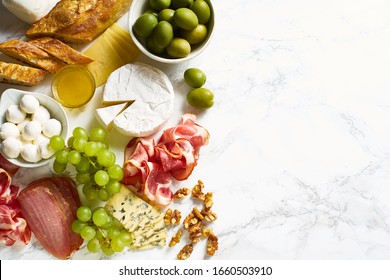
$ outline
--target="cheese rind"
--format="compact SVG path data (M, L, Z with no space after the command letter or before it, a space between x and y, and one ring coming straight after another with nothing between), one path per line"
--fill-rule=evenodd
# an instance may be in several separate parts
M156 68L140 63L135 63L123 66L112 73L108 79L103 94L103 102L113 102L119 100L134 100L133 104L116 117L113 122L115 128L125 135L133 137L142 137L149 136L162 128L165 124L172 113L174 102L174 92L172 84L164 72Z

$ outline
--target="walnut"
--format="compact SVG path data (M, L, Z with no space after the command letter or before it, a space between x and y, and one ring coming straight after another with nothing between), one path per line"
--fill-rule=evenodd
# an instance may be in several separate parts
M190 257L191 254L193 250L193 246L192 244L188 244L184 246L181 250L177 256L177 259L180 260L184 260Z
M198 218L196 218L194 214L192 212L185 218L183 223L184 229L188 230L190 227L198 222Z
M166 214L165 212L164 219L165 225L169 226L171 223L172 214L172 210L170 207L168 210L167 208Z
M196 198L200 200L204 201L205 197L205 194L203 192L204 185L202 181L200 180L198 180L198 184L193 187L192 192L192 197Z
M214 255L216 250L218 250L218 238L214 233L210 233L208 237L206 251L208 255Z
M203 209L201 213L202 214L204 215L206 221L210 222L216 220L217 218L217 217L216 213L212 212L212 210L210 209Z
M213 203L213 194L209 192L207 193L206 193L204 201L204 206L206 209L210 209L212 207Z
M181 217L181 213L180 211L176 209L173 211L169 208L166 212L164 216L164 221L167 226L172 225L176 225L180 224Z
M196 217L200 220L204 220L205 218L203 214L195 207L192 212L194 215Z
M176 191L174 195L173 194L173 199L181 199L189 195L190 191L190 189L185 187L183 188L182 188Z
M212 229L205 227L207 226L202 225L201 230L201 235L203 238L207 238L210 234L211 232L212 234Z
M180 242L182 233L181 230L178 230L176 234L172 237L170 243L169 242L169 247L173 247L174 246L178 243Z
M201 231L198 231L194 232L190 233L190 234L189 238L192 243L196 243L200 242L200 240L202 236L202 232Z

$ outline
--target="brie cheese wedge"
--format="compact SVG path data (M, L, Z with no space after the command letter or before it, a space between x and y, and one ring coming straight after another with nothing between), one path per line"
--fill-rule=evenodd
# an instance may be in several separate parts
M26 22L31 24L37 21L46 15L60 0L38 0L40 1L32 0L2 0L3 7L5 7L18 18Z
M103 104L117 104L123 102L135 101L130 106L118 114L114 113L120 108L118 104L112 111L107 109L106 113L111 115L113 121L113 126L123 134L132 137L143 137L152 135L163 127L172 113L174 102L174 92L173 87L168 77L160 70L154 67L139 63L128 64L114 71L109 77L103 91ZM98 114L102 115L101 110Z

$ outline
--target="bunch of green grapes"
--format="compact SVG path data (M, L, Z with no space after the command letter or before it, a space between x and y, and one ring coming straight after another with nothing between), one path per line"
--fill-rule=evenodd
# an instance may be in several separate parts
M118 222L102 207L96 207L93 211L87 206L80 206L77 211L77 220L74 221L72 225L72 230L83 238L87 243L87 249L91 252L95 253L101 251L106 255L110 256L117 252L121 252L132 243L132 235Z
M50 146L56 151L55 160L53 164L53 170L58 173L64 172L68 164L72 164L77 169L76 181L83 186L83 192L87 200L93 200L98 199L102 201L108 201L112 194L118 193L121 187L120 181L123 179L123 170L121 166L115 163L117 158L114 153L109 150L109 146L105 143L106 131L101 128L93 128L88 135L88 130L77 126L73 131L71 136L67 141L67 145L65 145L65 140L60 136L54 136L50 138Z

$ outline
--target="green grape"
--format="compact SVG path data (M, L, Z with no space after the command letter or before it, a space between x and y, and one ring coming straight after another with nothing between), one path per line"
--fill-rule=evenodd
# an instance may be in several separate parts
M104 240L105 239L106 239L107 234L106 230L105 230L101 228L99 228L96 233L96 238L100 241Z
M121 233L121 230L115 227L110 227L112 228L108 229L107 233L107 237L111 239L112 239L117 236Z
M55 135L50 138L50 146L54 151L58 151L64 149L65 145L65 141L64 140L61 136Z
M67 144L69 148L73 148L73 145L75 138L72 136L68 138L67 143Z
M100 142L104 142L104 141L106 137L106 132L103 128L97 127L95 128L93 128L90 133L90 140L93 141Z
M119 192L121 187L121 186L120 182L114 180L110 180L106 185L105 187L107 191L111 194L114 194Z
M67 156L68 152L66 149L62 149L62 150L57 151L55 155L56 155L56 159L59 163L63 163L64 164L68 162L67 160Z
M109 200L111 195L110 192L109 192L104 188L98 190L98 197L100 201L104 201L105 202Z
M81 230L88 224L80 220L75 220L72 224L72 231L78 234L80 234Z
M110 178L118 181L122 180L124 175L123 170L121 166L117 164L115 164L111 166L107 169L108 174L110 177Z
M114 153L106 149L100 149L98 153L97 154L97 160L100 165L104 167L109 167L114 164L115 164L116 158Z
M108 215L104 208L100 208L95 211L94 212L92 216L92 220L96 226L100 226L98 227L105 225L108 221Z
M118 239L122 239L121 240L125 246L129 246L132 242L132 236L129 232L123 231L117 236Z
M76 166L76 170L79 172L88 172L90 168L90 162L88 158L84 156L82 156L80 161Z
M81 127L76 127L72 132L72 134L75 139L78 138L85 138L83 139L88 140L88 134L87 130Z
M100 249L100 244L99 240L96 237L92 238L92 239L88 241L87 246L88 251L94 253L98 252Z
M101 249L104 254L108 256L110 256L114 254L115 252L110 246L109 244L105 243L104 242L101 246Z
M63 173L65 170L67 166L67 164L65 163L61 163L57 161L57 158L53 163L53 170L57 173Z
M86 222L90 220L92 216L92 212L90 208L86 206L82 206L77 209L77 216L80 221L85 222Z
M85 240L90 240L95 237L96 233L96 229L95 231L94 227L86 225L86 226L81 229L80 233L81 237Z
M73 143L73 148L77 151L81 153L84 152L86 144L88 141L86 139L82 138L75 138L74 142Z
M89 142L87 142L85 146L84 152L88 157L92 157L96 155L98 153L99 149L99 144L98 146L97 142L91 141Z
M74 165L77 165L81 160L81 155L78 151L74 150L73 150L69 152L67 156L68 162Z
M76 177L76 181L81 184L85 184L89 182L91 179L91 177L89 173L87 172L80 172L78 173L77 173Z
M94 179L97 185L101 186L105 186L109 181L110 178L107 172L103 170L99 170L95 173L94 178Z
M119 235L115 237L111 240L111 244L110 244L112 249L116 252L122 252L124 249L125 245L122 240L123 239L119 238Z
M84 185L82 190L87 200L95 200L98 196L97 190L94 188L93 188L92 184L88 183Z
M105 224L100 228L104 229L108 229L107 230L111 228L112 226L113 228L114 220L112 217L113 216L108 215L108 219L106 223L107 224Z

